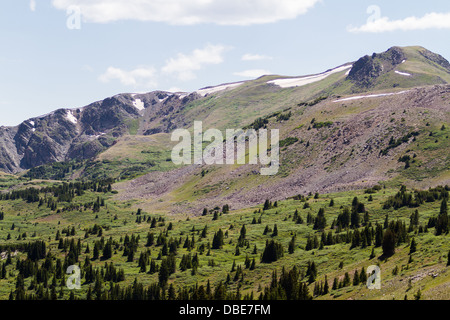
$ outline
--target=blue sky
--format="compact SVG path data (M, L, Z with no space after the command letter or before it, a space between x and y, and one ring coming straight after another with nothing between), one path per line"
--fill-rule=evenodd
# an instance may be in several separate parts
M417 1L293 0L94 0L18 0L0 2L0 37L1 41L0 60L0 125L17 125L22 121L60 108L79 107L118 93L146 92L155 90L192 91L206 86L255 78L266 73L295 76L318 73L374 52L382 52L393 46L421 45L450 59L450 2L445 0Z

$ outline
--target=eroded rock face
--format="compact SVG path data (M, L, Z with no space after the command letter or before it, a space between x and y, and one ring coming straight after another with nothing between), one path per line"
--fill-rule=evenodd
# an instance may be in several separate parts
M359 59L353 66L347 78L351 80L360 87L369 88L374 85L377 79L382 75L391 71L405 60L406 56L401 48L394 47L381 54L374 54L371 56L365 56Z
M130 132L130 126L138 127L138 133L143 135L161 132L168 132L176 127L175 121L179 120L177 114L186 104L201 97L195 94L175 94L159 91L142 94L120 94L91 104L83 108L71 109L60 109L46 115L30 119L15 127L0 127L0 170L10 173L14 173L45 164L62 161L91 159L114 144L117 139Z
M448 73L450 73L450 63L445 58L438 54L432 52L428 50L424 50L420 52L422 56L431 61L437 64L447 70Z
M0 127L0 169L10 173L14 173L37 166L53 162L71 159L90 159L113 144L114 138L125 134L127 130L126 122L140 117L138 110L132 104L131 99L116 97L103 100L80 109L60 109L47 115L28 120L15 127Z

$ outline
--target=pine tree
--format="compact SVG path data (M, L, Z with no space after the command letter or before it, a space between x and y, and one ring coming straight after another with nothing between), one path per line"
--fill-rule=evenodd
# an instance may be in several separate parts
M262 255L261 262L266 263L270 263L276 261L282 257L283 255L283 248L281 244L273 240L266 242L266 246Z
M288 250L289 254L293 254L295 250L295 244L296 236L294 235L289 243L289 245Z
M274 237L278 236L278 231L277 224L275 224L274 227L273 232L271 236Z
M246 229L245 224L244 224L241 229L240 231L240 235L238 239L238 243L242 245L246 237Z
M412 214L411 213L410 220L410 225L414 226L418 226L419 224L419 214L418 210L414 210L416 211Z
M358 286L360 282L360 276L358 272L358 270L355 270L354 276L353 283L354 286Z
M389 228L384 234L383 238L382 247L383 251L383 255L386 257L388 257L392 256L395 252L395 248L396 242L395 235Z
M380 247L382 246L383 238L384 234L382 226L379 224L377 224L375 234L375 247Z
M349 226L353 229L356 229L360 227L360 216L359 212L355 209L352 211L351 218L351 226Z
M329 286L327 276L325 276L325 280L322 294L325 295L329 293Z
M410 245L410 253L409 253L410 255L415 252L416 252L417 248L417 244L416 243L415 238L413 238Z
M271 202L267 199L264 204L263 208L263 212L264 211L268 210L272 208L272 206Z
M375 259L375 248L372 248L372 250L369 258L371 261L374 257Z
M208 230L207 225L205 225L204 229L203 229L201 234L201 238L206 238L207 236L207 228Z
M317 216L315 220L313 229L316 230L324 230L326 226L326 223L325 212L324 208L320 208Z
M256 261L254 257L250 266L249 270L254 270L256 267Z
M367 281L367 275L364 267L362 267L360 274L360 283L365 284Z
M332 290L337 290L339 286L338 281L339 280L335 277L333 281Z
M440 235L445 234L449 232L449 224L448 213L447 202L447 198L444 197L441 203L441 205L440 212L436 221L435 232L436 230L436 235Z
M224 237L223 233L221 229L219 229L218 232L216 232L213 238L212 245L212 249L221 249L224 244Z
M346 272L344 276L343 285L342 283L343 287L348 287L351 283L350 277L348 272Z
M309 263L308 261L307 270L305 276L308 277L308 283L310 284L314 282L315 282L317 275L317 268L314 261L310 261Z
M103 251L102 260L106 260L111 258L112 256L112 241L108 241L106 245L104 246Z

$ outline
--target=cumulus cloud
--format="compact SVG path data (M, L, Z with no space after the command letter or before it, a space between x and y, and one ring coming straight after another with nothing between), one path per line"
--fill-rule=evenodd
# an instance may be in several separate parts
M34 12L36 9L36 1L34 0L30 0L30 5L29 3L30 9L30 10Z
M348 27L348 31L354 33L378 33L396 31L400 30L401 31L426 30L431 29L450 29L450 13L429 13L422 17L409 17L399 20L391 20L387 17L383 17L369 22L362 26L358 27Z
M156 72L155 68L151 67L140 67L133 70L129 71L114 67L108 67L106 72L99 76L99 80L102 82L107 83L113 80L119 80L123 85L128 86L132 86L137 87L139 86L154 87L157 85L156 78Z
M173 93L181 92L185 92L186 91L178 87L172 87L166 90L165 91Z
M293 19L313 8L320 0L234 0L113 0L52 0L53 7L64 11L71 6L79 6L86 22L105 23L121 20L130 20L163 22L173 25L190 25L208 23L223 25L249 25L270 23L288 19Z
M255 61L266 60L270 60L273 58L268 56L256 54L244 54L241 59L244 61Z
M132 70L126 70L112 66L108 67L106 71L98 77L99 81L106 83L113 81L120 81L124 86L145 87L150 87L155 88L161 80L166 80L174 77L180 81L188 81L196 78L196 71L203 69L209 65L216 65L221 63L225 60L223 56L228 47L221 45L213 45L209 44L202 48L193 50L190 54L179 53L173 58L168 59L162 67L149 67L145 66L136 68Z
M182 53L179 53L176 58L170 58L162 68L162 73L173 75L180 81L187 81L195 79L196 77L195 71L201 70L204 66L209 65L219 64L223 62L223 55L227 47L220 45L210 45L210 44L201 49L195 49L192 53L187 55Z
M272 73L268 70L260 69L253 69L251 70L247 70L240 72L235 72L234 75L245 78L252 78L252 79L260 77L264 75L268 75Z

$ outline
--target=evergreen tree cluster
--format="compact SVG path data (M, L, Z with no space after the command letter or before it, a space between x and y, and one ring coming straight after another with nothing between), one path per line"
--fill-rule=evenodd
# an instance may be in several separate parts
M390 197L385 201L383 205L383 209L399 209L403 207L415 208L426 202L433 202L444 199L448 199L449 195L449 186L442 187L430 188L429 190L421 191L415 191L412 193L407 192L405 186L402 186L399 192L394 196Z

